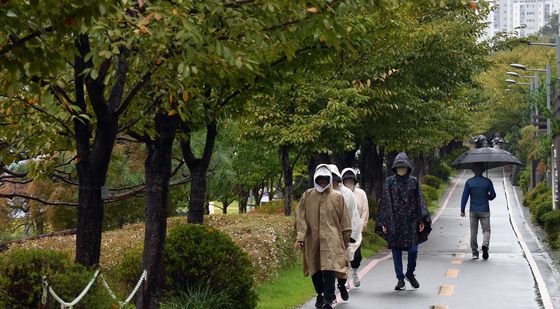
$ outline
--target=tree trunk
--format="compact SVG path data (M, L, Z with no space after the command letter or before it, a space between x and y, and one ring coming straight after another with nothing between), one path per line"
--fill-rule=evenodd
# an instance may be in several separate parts
M249 195L249 191L244 189L240 189L238 193L239 201L239 213L246 213L247 211L247 207Z
M396 152L388 152L386 156L386 164L387 168L386 173L387 176L394 174L391 168L395 158L396 157L398 153Z
M143 258L144 262L144 268L148 273L148 278L139 291L136 304L138 308L158 308L161 301L161 296L164 285L164 252L166 235L169 189L169 183L171 175L172 151L176 130L176 120L163 114L158 114L155 119L155 124L158 135L155 141L151 141L147 145L147 157L145 161L145 177L146 187L145 210L145 234Z
M264 189L265 187L263 183L260 187L253 188L254 202L255 203L254 207L258 207L261 205L261 201L264 191Z
M207 182L206 178L208 169L213 151L215 142L217 135L217 125L214 120L207 125L207 132L204 150L201 158L196 158L191 148L190 139L181 142L182 153L186 163L190 171L192 179L191 182L191 189L189 202L188 219L188 223L203 224L205 198L207 193ZM184 130L187 135L191 135L190 130Z
M289 152L287 146L281 146L279 150L279 154L281 163L283 179L284 180L283 191L284 215L289 217L291 214L291 207L293 196L293 172L289 157Z
M360 158L359 163L361 183L360 184L361 188L365 191L367 196L370 198L374 196L374 187L375 181L374 177L375 171L374 161L375 157L375 146L370 138L365 138L362 142L360 154Z
M380 146L376 146L378 147L374 147L373 156L373 184L374 182L373 189L373 198L378 201L380 201L382 194L384 181L385 177L383 169L384 155L384 147Z
M335 163L341 172L344 168L350 167L353 167L355 156L356 150L352 150L350 151L346 151L341 154L338 154L334 156Z

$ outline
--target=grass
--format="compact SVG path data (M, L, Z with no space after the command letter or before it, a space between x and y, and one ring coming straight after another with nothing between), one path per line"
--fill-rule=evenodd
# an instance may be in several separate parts
M430 214L434 214L434 212L438 209L439 205L440 202L446 189L448 188L448 184L446 183L442 183L439 188L436 190L439 197L437 201L432 201L428 206L428 211Z
M300 255L296 264L280 271L278 277L266 281L257 288L257 293L259 297L258 309L282 309L293 308L304 303L316 294L311 281L310 277L303 277L303 261Z
M300 255L296 264L280 271L278 277L264 282L257 289L257 293L259 297L259 302L256 309L279 309L294 308L299 306L316 296L310 277L303 277L303 262ZM375 243L362 246L362 255L364 259L372 256L384 248L387 244L382 239L378 237Z

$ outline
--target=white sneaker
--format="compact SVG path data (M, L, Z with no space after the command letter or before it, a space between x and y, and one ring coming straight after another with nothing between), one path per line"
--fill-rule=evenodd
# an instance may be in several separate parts
M357 273L357 269L352 269L352 274L353 284L355 287L359 287L361 282L360 281Z

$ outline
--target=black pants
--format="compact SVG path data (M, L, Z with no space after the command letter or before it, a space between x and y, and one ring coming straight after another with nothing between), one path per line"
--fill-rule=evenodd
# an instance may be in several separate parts
M359 268L360 265L362 260L361 249L361 245L360 245L355 252L354 257L354 258L351 262L351 267L354 268Z
M313 284L317 294L323 294L325 301L333 301L336 299L335 294L335 271L319 271L311 276Z

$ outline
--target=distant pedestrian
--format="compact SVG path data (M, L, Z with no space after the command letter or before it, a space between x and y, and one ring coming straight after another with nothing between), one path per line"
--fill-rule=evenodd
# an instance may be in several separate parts
M490 223L490 212L489 201L494 199L496 195L492 181L490 179L483 176L484 169L484 164L481 163L474 166L471 170L474 174L473 178L468 179L465 185L461 201L461 217L465 217L465 210L467 202L470 196L470 210L469 214L470 222L470 244L472 252L472 259L479 259L478 243L477 241L479 221L481 225L483 237L482 252L482 256L485 260L489 258L489 245L491 232Z
M332 189L332 177L331 172L327 165L321 164L316 169L314 176L314 188L307 190L303 195L298 205L296 223L297 238L296 247L303 250L304 262L304 276L311 275L312 281L317 294L315 308L331 309L336 299L335 294L335 281L337 276L346 275L348 261L346 251L350 241L351 231L351 224L342 194Z
M350 243L349 250L352 272L352 279L354 287L358 287L361 285L357 272L362 260L361 250L362 234L363 230L367 227L369 216L369 206L367 196L364 190L357 187L358 181L356 171L352 168L345 168L342 172L342 178L344 186L348 188L353 192L356 199L357 207L361 223L361 228L359 238L355 243Z
M329 164L328 166L332 173L334 190L340 192L343 196L345 203L351 222L352 230L350 240L350 244L347 251L348 261L350 261L354 254L355 248L354 244L361 242L361 235L362 225L356 199L354 193L348 188L342 185L342 177L337 166L333 164ZM337 276L337 284L342 300L349 300L349 295L346 285L347 281L347 274Z
M378 212L375 231L387 241L388 246L392 251L395 272L398 281L395 290L401 290L405 288L405 277L415 289L420 287L414 273L416 266L418 250L418 245L426 240L431 230L431 219L426 207L421 191L418 180L411 175L412 167L406 154L402 152L395 157L392 169L396 174L386 178L383 189L383 194ZM406 274L403 274L402 255L403 250L408 252L408 261Z

